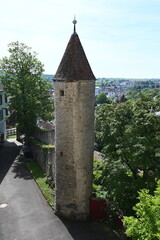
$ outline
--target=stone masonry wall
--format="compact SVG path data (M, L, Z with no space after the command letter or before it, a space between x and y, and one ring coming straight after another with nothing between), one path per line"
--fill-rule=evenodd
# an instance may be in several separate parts
M94 107L95 97L94 93L95 89L95 81L84 81L70 82L55 82L55 102L56 124L56 130L55 134L56 144L56 172L55 176L56 186L56 213L70 219L83 220L87 218L89 214L89 198L91 197L92 189L93 152L94 148Z
M55 172L55 148L42 148L42 147L38 145L33 142L32 141L31 148L33 155L34 160L38 162L41 167L47 175L54 178Z
M56 145L55 144L55 129L47 131L48 130L43 130L37 127L35 133L35 138L38 139L46 144Z

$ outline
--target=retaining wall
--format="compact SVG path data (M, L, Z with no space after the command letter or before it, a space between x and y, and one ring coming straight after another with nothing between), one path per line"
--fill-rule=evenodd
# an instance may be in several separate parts
M50 131L39 129L41 128L36 128L35 134L35 138L40 140L41 141L46 144L49 144L54 145L55 143L55 129L49 130Z
M55 170L55 148L44 148L38 145L33 142L32 141L31 147L30 145L33 154L33 158L38 162L41 167L47 175L48 176L53 178L54 180Z

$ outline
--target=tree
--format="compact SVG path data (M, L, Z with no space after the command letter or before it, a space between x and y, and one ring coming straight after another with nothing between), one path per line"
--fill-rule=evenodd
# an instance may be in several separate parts
M2 58L0 62L0 71L2 75L0 77L5 91L10 98L9 105L10 110L12 114L16 120L20 130L25 134L27 139L33 134L34 128L36 124L37 117L40 117L44 120L49 120L53 119L53 102L49 94L50 86L47 79L43 79L41 76L44 70L44 66L37 58L37 53L31 51L31 48L22 43L17 42L9 43L9 50L10 56Z
M160 176L160 117L154 113L159 110L160 96L153 97L152 93L145 94L140 93L136 99L121 103L115 103L108 105L103 105L96 109L95 127L96 131L96 148L103 153L105 158L102 182L102 189L106 192L106 196L111 200L114 209L122 215L129 215L133 214L132 207L136 204L138 191L143 188L148 188L153 193L156 185L156 181Z
M106 103L110 104L111 103L111 99L109 98L107 98L106 94L102 92L98 94L96 98L96 104L101 104Z
M126 232L127 236L131 236L133 240L156 240L160 239L160 180L153 196L149 194L149 190L144 189L139 192L139 198L138 196L139 201L134 208L133 208L136 213L136 217L124 217L124 224L127 229Z

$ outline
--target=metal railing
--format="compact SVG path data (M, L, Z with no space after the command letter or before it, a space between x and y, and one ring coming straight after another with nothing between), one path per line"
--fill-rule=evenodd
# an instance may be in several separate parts
M6 136L11 136L16 135L17 131L16 128L11 128L13 129L7 129L6 132Z

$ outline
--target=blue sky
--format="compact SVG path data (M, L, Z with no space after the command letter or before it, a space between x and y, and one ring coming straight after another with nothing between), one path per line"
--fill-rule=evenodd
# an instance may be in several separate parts
M160 78L160 0L68 0L0 0L1 11L0 18L0 59L7 54L7 46L10 42L17 41L22 42L29 46L40 55L37 56L45 66L45 73L54 74L57 69L65 49L73 30L72 20L75 13L77 20L77 31L93 71L96 77L128 77L133 78L138 77L143 78Z

